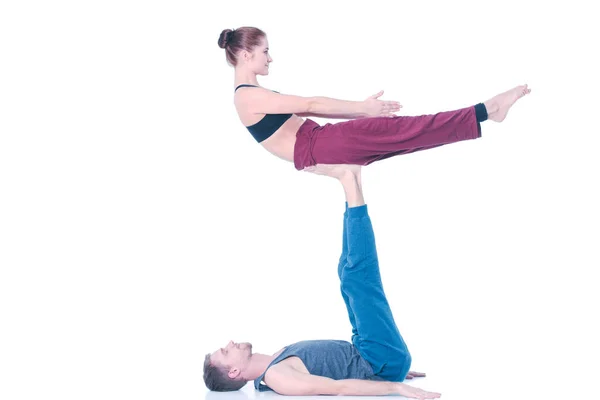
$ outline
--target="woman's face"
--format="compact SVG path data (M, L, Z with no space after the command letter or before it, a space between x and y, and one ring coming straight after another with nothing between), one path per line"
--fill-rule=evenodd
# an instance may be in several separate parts
M266 37L261 40L261 43L255 47L251 53L251 57L248 63L249 68L257 75L268 75L269 71L269 64L273 61L269 54L268 41Z

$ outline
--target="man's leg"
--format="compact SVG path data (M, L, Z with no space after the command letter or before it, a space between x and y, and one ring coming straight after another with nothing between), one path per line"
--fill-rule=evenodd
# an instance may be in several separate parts
M345 211L343 217L344 218L343 227L342 253L339 260L338 267L338 274L341 283L342 277L342 273L343 269L347 262L348 247L347 242L347 227L348 205L348 201L345 204ZM354 342L354 337L358 335L354 314L351 308L350 308L348 296L345 294L340 284L340 289L344 302L346 306L349 318L352 328L352 339Z
M346 304L353 328L352 341L362 355L371 365L375 374L386 380L395 381L403 381L409 370L412 360L406 345L396 325L382 286L372 225L362 192L360 173L360 166L319 165L307 168L307 171L337 178L342 184L346 193L347 208L345 213L344 228L345 235L338 270L340 277L342 295Z
M347 296L349 305L354 314L356 327L358 334L353 337L353 342L365 359L369 361L377 375L387 380L403 381L410 368L412 359L405 343L396 325L382 285L380 274L373 229L366 204L355 207L349 207L347 224L348 246L347 264L343 268L341 281L342 289Z

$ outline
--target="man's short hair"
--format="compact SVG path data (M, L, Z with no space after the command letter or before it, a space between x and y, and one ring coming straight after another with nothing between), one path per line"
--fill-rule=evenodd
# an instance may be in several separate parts
M228 375L226 369L212 364L210 358L211 354L209 353L205 356L204 367L204 371L203 376L205 384L209 390L222 392L239 390L248 382L242 379L240 380L231 379Z

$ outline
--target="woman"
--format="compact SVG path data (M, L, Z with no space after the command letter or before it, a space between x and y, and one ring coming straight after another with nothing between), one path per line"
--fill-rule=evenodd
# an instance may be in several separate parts
M398 102L380 100L383 90L363 101L348 101L319 96L315 97L306 97L287 95L260 87L257 81L257 75L267 75L271 61L266 34L262 30L252 27L244 27L234 30L226 29L222 31L217 44L226 51L226 59L235 69L234 103L241 121L258 143L271 153L294 164L298 171L317 164L348 164L367 165L375 161L460 141L481 137L480 123L488 119L498 122L503 121L509 109L517 100L530 92L527 85L521 85L498 95L483 103L452 111L440 112L432 115L410 116L397 116L393 114L402 107ZM321 126L306 116L351 119L333 124L328 123Z

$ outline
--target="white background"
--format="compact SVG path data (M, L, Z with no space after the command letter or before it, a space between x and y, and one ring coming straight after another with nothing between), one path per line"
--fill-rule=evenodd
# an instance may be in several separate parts
M442 393L442 399L571 398L597 395L590 385L598 376L598 187L597 50L594 13L581 2L418 2L379 1L225 2L208 5L195 1L119 1L2 2L0 17L0 399L126 399L205 399L207 391L201 378L204 355L231 340L253 342L255 351L269 354L292 342L313 338L350 340L350 330L335 271L341 245L343 191L334 179L303 173L262 149L239 122L232 103L233 73L216 41L222 29L254 25L267 32L274 61L268 77L259 77L260 84L283 93L360 100L379 91L405 105L399 115L418 115L468 106L525 82L533 91L513 107L504 123L484 122L482 138L379 162L363 169L364 193L374 225L384 286L400 329L413 355L413 369L429 373L415 385Z

